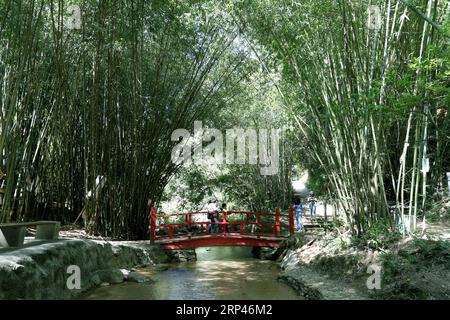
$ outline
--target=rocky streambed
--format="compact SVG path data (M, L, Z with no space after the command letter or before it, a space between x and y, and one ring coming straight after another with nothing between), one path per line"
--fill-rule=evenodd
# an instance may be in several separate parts
M237 246L203 247L196 248L196 260L183 263L170 263L156 268L152 267L136 269L143 278L147 277L151 279L151 282L137 283L127 282L120 284L97 288L93 289L82 295L79 299L98 300L132 300L136 299L143 300L270 300L301 300L305 299L289 286L277 280L279 265L275 262L262 259L255 259L251 252L252 247Z

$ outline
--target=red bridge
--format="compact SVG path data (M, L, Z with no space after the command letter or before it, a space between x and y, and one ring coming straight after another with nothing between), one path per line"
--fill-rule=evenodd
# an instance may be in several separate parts
M210 231L211 221L207 218L208 212L194 212L170 214L157 214L155 208L152 207L150 217L150 238L152 242L160 244L162 248L175 250L180 249L187 249L205 246L259 246L278 247L280 241L288 237L294 233L294 213L292 207L287 214L280 213L280 209L277 207L275 213L253 212L241 211L228 211L218 213L220 222L212 225L216 230Z

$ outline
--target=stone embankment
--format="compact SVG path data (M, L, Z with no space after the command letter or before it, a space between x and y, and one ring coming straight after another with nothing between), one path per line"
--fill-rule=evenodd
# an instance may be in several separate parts
M330 300L353 299L450 299L450 242L446 240L421 239L412 237L384 242L382 247L372 247L368 245L358 245L352 242L349 237L342 236L337 232L324 232L318 231L317 233L295 234L281 244L279 249L271 254L280 264L282 271L278 278L293 287L303 296L309 299L325 299Z
M184 261L195 259L195 251L175 252L166 252L156 245L152 245L147 242L124 242L77 239L66 239L49 242L36 242L30 243L19 249L12 249L0 248L0 299L70 299L91 288L103 285L114 284L126 281L144 282L149 280L137 273L132 269L150 266L155 266L171 262ZM73 288L76 284L77 270L79 270L80 288Z

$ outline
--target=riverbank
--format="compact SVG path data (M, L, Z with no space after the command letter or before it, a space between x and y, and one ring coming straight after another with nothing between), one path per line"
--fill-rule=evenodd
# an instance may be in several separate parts
M293 236L283 243L277 251L277 259L283 269L278 278L291 286L308 299L330 299L335 300L358 299L450 299L450 250L449 241L411 238L393 242L383 248L372 248L357 246L347 237L335 231L317 231L313 233L301 233ZM381 269L380 278L380 288L368 289L367 282L373 271L369 270L370 266Z
M134 242L120 241L109 241L78 239L64 239L55 241L30 241L21 249L0 249L0 299L68 299L76 297L89 289L103 285L117 284L127 280L139 282L146 281L142 276L133 272L133 268L140 268L162 264L175 261L186 261L195 259L195 251L181 252L176 251L168 253L156 245L152 245L147 241ZM80 267L80 288L69 289L67 285L68 278L76 274L70 266Z
M204 248L204 258L211 255L221 261L203 261L197 264L186 264L170 265L169 262L189 262L197 259L195 251L165 251L147 241L135 242L88 239L63 239L55 241L43 241L29 240L22 249L0 249L0 299L67 299L76 298L90 289L128 282L136 282L136 286L124 288L124 297L129 297L130 288L143 297L168 298L205 298L224 297L228 299L239 297L245 299L260 297L266 299L281 297L293 298L292 294L280 287L275 297L268 288L275 287L277 283L260 276L268 267L273 268L269 273L295 289L295 293L309 299L339 300L346 299L450 299L450 249L448 240L436 239L412 238L395 241L373 248L357 245L337 229L320 230L306 233L297 233L282 243L278 249L262 248L253 248L252 254L262 260L276 260L279 265L259 263L246 256L242 261L223 261L224 248L219 247L211 253L209 248ZM369 289L367 285L369 265L381 267L380 289ZM71 289L67 287L70 266L78 266L80 270L81 289ZM173 295L181 278L186 282L182 294ZM152 284L152 289L137 285L144 282ZM105 288L105 296L109 297L111 293ZM198 288L198 278L204 286ZM235 282L238 275L243 281ZM162 286L155 285L155 278ZM113 295L119 294L112 288Z

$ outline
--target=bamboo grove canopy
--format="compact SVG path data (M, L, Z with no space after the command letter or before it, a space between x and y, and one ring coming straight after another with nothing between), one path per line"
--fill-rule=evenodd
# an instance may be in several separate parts
M258 108L249 108L251 97L266 105L275 104L284 114L289 129L284 138L290 141L282 154L286 168L293 161L309 172L319 192L336 200L344 210L349 231L359 235L378 222L394 223L388 207L395 206L403 217L414 217L426 208L428 201L444 192L446 171L450 171L449 134L449 3L445 0L342 0L186 1L164 0L149 1L59 0L0 0L0 172L3 183L0 222L46 218L72 222L82 213L89 232L122 239L144 239L147 233L149 207L159 204L166 184L180 168L171 161L171 133L178 128L191 128L194 121L216 124L245 115L247 119L258 119ZM267 179L263 180L252 171L235 170L236 181L253 181L261 187L251 190L262 203L267 195ZM79 6L81 19L78 28L68 28L67 18L70 5ZM368 8L378 8L377 24L368 26ZM282 170L277 185L288 193L286 170ZM269 83L278 99L262 94ZM251 85L262 72L266 85ZM227 110L239 115L227 119Z

